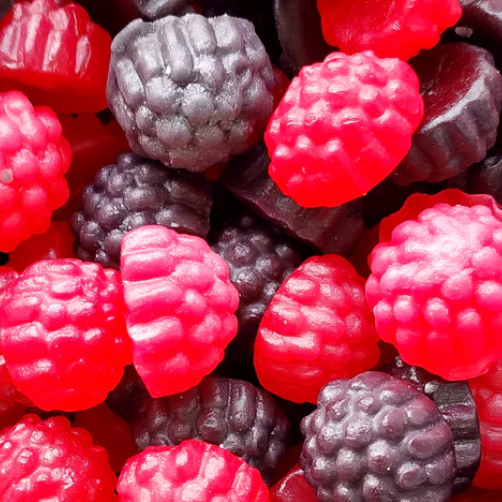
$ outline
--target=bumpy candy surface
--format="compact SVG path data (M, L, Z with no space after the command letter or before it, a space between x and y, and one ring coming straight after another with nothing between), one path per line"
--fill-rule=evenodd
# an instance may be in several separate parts
M0 434L0 467L2 474L0 481L0 499L8 502L44 501L73 502L77 501L94 502L116 502L115 486L116 478L108 463L106 452L101 447L93 446L92 439L89 433L82 429L72 429L68 420L62 417L51 418L45 421L34 415L27 415L13 427L3 430Z
M252 364L255 340L259 325L266 310L275 293L285 279L302 261L302 249L293 241L258 219L247 215L227 220L211 239L213 251L219 254L229 266L230 279L239 292L240 298L239 307L236 313L239 325L238 333L227 349L227 357L230 363Z
M230 282L228 266L216 253L212 252L208 244L198 237L181 234L162 226L145 226L128 232L122 240L121 267L127 311L127 329L132 340L134 365L153 398L166 396L187 390L197 384L222 361L225 349L237 332L237 319L234 314L239 304L238 292Z
M92 263L85 263L75 259L59 259L38 262L26 269L10 287L3 303L0 319L0 340L8 371L15 385L41 409L71 411L89 408L103 401L120 380L124 367L131 359L130 346L125 327L125 309L119 273Z
M364 502L391 500L446 502L450 497L456 468L452 432L432 401L412 385L379 372L365 372L350 380L337 380L324 387L319 396L317 410L302 421L302 431L306 437L300 463L308 481L316 490L319 502L337 502L341 500Z
M493 364L485 375L469 381L470 387L477 405L480 423L482 449L481 456L481 464L473 484L476 486L493 490L502 490L502 482L501 478L502 470L502 359Z
M282 191L304 207L333 207L363 195L393 171L409 150L413 133L419 124L423 113L423 102L420 96L417 76L406 63L397 59L380 59L370 51L350 56L335 51L322 62L303 67L298 77L293 79L281 102L274 112L264 138L271 158L269 173Z
M145 451L129 460L120 476L117 488L120 502L175 502L185 500L205 502L270 502L268 490L257 470L229 452L216 446L197 441L186 441L177 447L149 447Z
M273 298L262 321L256 341L254 362L258 377L264 388L283 398L296 402L316 402L319 390L326 384L334 379L351 377L372 368L378 360L379 352L373 317L364 299L364 281L344 258L336 255L310 258L288 277Z
M140 452L149 446L159 445L163 446L176 445L188 439L194 439L221 446L244 460L249 464L259 470L266 482L270 482L277 478L278 467L285 456L288 445L289 433L289 423L284 414L272 397L266 392L245 381L211 376L205 378L198 386L180 394L159 399L150 399L134 425L134 439Z
M331 45L339 47L343 52L352 53L370 49L374 51L381 57L396 57L405 60L417 55L421 49L430 49L438 43L441 33L460 19L462 10L458 0L379 0L375 2L367 2L363 0L355 0L348 2L341 0L318 0L318 6L321 16L323 32L326 39Z
M417 217L399 224L393 229L390 240L382 242L375 248L371 256L371 275L366 285L366 298L375 315L377 332L382 339L395 345L404 361L421 367L448 380L459 380L476 377L486 372L491 364L502 356L502 345L499 334L501 292L500 273L502 269L502 252L499 235L502 235L502 216L499 208L482 205L470 207L441 203L421 212Z
M106 267L119 269L120 264L120 247L124 234L131 229L147 225L162 225L180 232L205 238L209 231L209 219L212 203L204 178L200 175L190 175L180 170L168 170L158 162L145 159L130 152L119 154L114 163L100 169L94 178L94 183L85 187L81 195L81 208L71 219L72 230L77 240L77 256L83 260L94 261Z
M34 0L16 2L10 15L0 21L0 90L16 89L25 92L33 103L51 106L57 112L77 113L84 112L94 113L106 109L106 84L110 54L110 35L103 29L91 21L87 13L80 5L68 0Z
M410 63L420 79L420 91L424 101L424 115L421 123L412 140L412 146L405 158L390 178L399 185L407 185L414 181L426 181L436 183L452 177L485 158L488 150L495 144L502 100L502 78L494 63L492 55L484 49L463 43L440 45L421 55Z
M276 84L274 73L268 56L251 23L246 20L225 16L209 18L194 14L181 17L168 16L153 22L133 21L114 39L107 94L110 107L118 122L125 132L132 150L142 156L159 160L167 166L200 172L219 162L225 162L233 155L245 152L256 142L264 131L273 109L273 91Z
M0 168L0 252L11 252L18 244L32 235L43 233L48 230L53 210L63 205L69 197L68 189L64 176L69 167L71 159L71 150L66 140L61 136L62 132L61 124L52 110L46 107L34 107L23 93L13 91L0 94L0 122L1 138L0 151L2 158L2 164Z

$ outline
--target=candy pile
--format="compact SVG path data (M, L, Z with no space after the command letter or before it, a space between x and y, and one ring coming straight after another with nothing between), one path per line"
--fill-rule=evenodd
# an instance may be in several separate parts
M502 502L502 136L502 0L85 0L0 0L0 502Z

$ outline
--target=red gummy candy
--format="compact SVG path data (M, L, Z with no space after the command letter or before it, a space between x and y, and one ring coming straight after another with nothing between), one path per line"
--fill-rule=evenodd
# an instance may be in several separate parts
M9 374L17 388L43 410L75 411L92 407L105 400L107 395L119 382L125 367L131 360L130 344L126 333L122 287L119 274L113 270L105 270L98 264L81 262L75 259L57 259L38 262L26 269L10 287L4 300L0 320L0 337L4 356Z
M307 482L302 469L297 464L288 474L274 485L270 490L270 502L317 502L316 492Z
M372 50L381 57L395 57L405 60L417 55L421 49L430 49L438 43L441 35L447 28L455 25L462 15L462 8L457 0L379 0L371 2L364 0L316 0L321 17L323 34L329 44L338 47L344 52L353 53L365 50Z
M502 238L502 213L496 205L475 205L470 207L440 203L421 212L417 218L398 224L392 231L390 240L378 244L372 253L371 262L372 274L366 283L366 298L375 315L377 332L383 340L395 345L404 361L411 365L419 366L448 380L460 380L476 377L488 371L490 364L502 357Z
M26 410L26 406L22 404L18 403L5 401L0 398L0 431L7 427L11 427L17 423L21 419L24 414Z
M37 415L27 415L13 427L3 430L0 437L0 500L7 502L79 502L115 502L117 499L114 491L116 479L108 463L106 453L101 447L93 446L90 434L81 429L72 429L68 420L63 417L57 417L42 421Z
M146 448L142 453L134 457L127 462L120 476L117 486L120 502L270 502L268 490L259 472L244 461L226 450L217 446L198 441L185 441L181 445L173 447L154 446Z
M366 303L364 295L364 280L343 257L336 255L326 255L308 259L286 279L273 298L262 320L256 340L254 361L258 378L265 389L283 398L297 403L308 402L316 403L318 393L323 386L335 379L352 377L373 367L379 359L378 338L375 330L373 317Z
M111 37L106 31L91 21L86 11L79 5L68 0L34 0L16 2L10 14L0 21L0 90L16 89L25 92L33 103L51 106L55 111L65 113L99 112L107 107L106 96L106 87L111 50Z
M105 448L108 454L109 463L114 472L120 472L127 460L137 454L137 450L132 439L132 430L131 425L111 411L105 403L101 404L88 410L77 412L75 418L74 427L80 427L86 429L92 436L95 444Z
M284 194L289 196L302 207L334 207L365 194L394 170L411 147L411 138L423 115L423 101L420 95L418 78L409 65L397 59L379 59L371 51L350 56L339 52L329 55L323 62L304 67L292 81L270 120L265 139L271 159L269 173Z
M144 226L125 234L121 248L121 267L127 311L127 329L133 343L133 357L135 368L153 397L167 396L187 390L196 385L221 362L226 347L236 334L237 320L234 314L239 302L238 292L229 279L229 269L221 257L212 251L207 243L199 237L179 234L163 226Z
M481 436L481 461L479 469L473 482L475 486L492 490L502 490L502 359L493 364L485 375L469 381L470 388L477 406Z
M81 114L76 117L69 115L61 115L60 118L63 129L63 134L70 144L73 154L71 166L66 175L67 180L70 191L70 198L67 203L54 214L53 219L67 222L75 211L80 210L80 197L82 188L86 185L93 183L94 176L102 167L113 163L118 153L130 150L124 134L122 130L114 120L105 126L94 114Z
M19 275L16 270L8 266L0 266L0 310L1 312L2 304L3 300L7 292L9 286L13 281L17 279Z
M2 159L0 170L0 252L11 252L18 244L32 235L43 233L48 230L53 210L63 205L68 198L68 189L64 175L68 169L71 159L71 152L68 142L61 136L62 132L61 124L52 110L46 107L33 107L29 100L21 93L16 91L0 94L0 151Z
M74 237L71 232L69 224L65 222L53 222L48 231L40 235L35 235L20 244L9 256L9 265L21 272L27 267L35 262L48 259L75 258L73 250Z

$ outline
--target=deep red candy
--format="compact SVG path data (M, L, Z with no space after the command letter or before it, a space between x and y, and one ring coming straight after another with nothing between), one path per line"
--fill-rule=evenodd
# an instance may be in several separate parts
M293 79L270 120L265 139L271 159L269 173L284 194L289 196L303 207L334 207L363 195L392 172L410 149L412 134L418 126L423 114L423 102L419 92L418 78L409 65L397 59L380 59L370 51L350 56L336 51L322 62L303 67L298 77Z
M502 501L502 491L493 491L478 489L480 488L471 487L466 492L456 496L451 499L451 502L498 502Z
M0 252L11 252L21 242L34 234L44 233L50 227L50 220L53 210L63 205L68 198L69 193L64 175L68 169L71 159L71 151L68 143L62 136L61 124L52 110L46 107L34 107L22 92L13 92L0 94L0 152L2 159L0 170Z
M133 344L133 359L135 368L153 397L162 397L187 390L196 385L222 361L225 348L237 333L237 320L234 314L239 302L238 292L230 282L228 266L220 256L213 252L205 241L198 237L181 234L162 226L144 226L127 233L122 240L121 255L121 267L127 311L127 328Z
M88 410L77 412L74 421L74 427L80 427L86 429L92 436L95 444L104 448L107 452L110 465L114 472L120 472L127 460L135 455L137 451L132 438L132 430L131 425L111 411L105 403L102 403L97 406Z
M468 382L477 407L480 424L481 438L481 463L477 474L473 482L475 486L492 490L502 490L502 359L492 365L486 374Z
M316 492L307 482L302 469L297 465L291 469L291 471L273 486L270 490L270 502L317 502Z
M8 371L16 387L38 407L44 410L76 411L92 407L105 400L106 396L119 382L125 366L131 359L130 343L127 337L124 314L123 292L119 274L115 270L104 269L98 264L82 262L76 259L57 259L37 262L26 269L10 287L4 300L0 322L0 339Z
M117 486L120 502L270 502L268 490L258 471L236 456L217 446L197 441L185 441L181 445L173 447L149 447L127 462L120 476Z
M452 26L460 19L462 10L458 0L379 0L371 2L364 0L316 0L321 16L323 34L328 43L339 48L344 52L351 53L367 50L372 50L381 57L395 57L405 60L418 54L421 49L430 49L437 44L443 31Z
M19 274L15 269L9 266L0 266L0 312L2 307L2 303L8 288L11 283L18 278Z
M366 285L366 298L375 315L377 332L384 341L394 344L405 363L422 367L448 380L461 380L475 377L487 372L490 364L502 357L502 339L500 335L502 328L502 211L493 203L489 205L480 204L467 207L457 202L453 205L440 203L422 211L414 218L399 224L393 228L390 239L377 245L371 256L371 274ZM469 196L457 191L458 200L468 200ZM415 200L428 200L423 196L416 196ZM409 212L406 206L402 214ZM395 216L399 222L399 212Z
M18 403L5 401L0 398L0 431L7 427L11 427L17 423L21 418L24 414L26 410L26 406L22 404Z
M21 272L30 265L38 261L49 259L76 258L73 249L74 238L72 234L68 223L54 221L46 233L39 235L35 235L20 244L9 256L9 265Z
M7 502L57 502L115 502L117 498L114 491L116 479L108 463L106 453L101 447L93 446L90 434L81 429L72 429L68 420L63 417L57 417L42 421L37 415L27 415L13 427L3 430L0 437L0 500Z
M20 90L27 94L33 103L51 106L57 112L68 113L97 112L107 108L106 95L106 87L111 50L111 37L106 31L91 21L86 11L79 5L69 0L33 0L16 2L11 13L0 21L0 90Z
M364 281L343 257L336 255L325 255L308 259L286 279L273 298L262 320L256 341L254 359L257 375L263 387L278 396L297 403L308 402L316 403L318 393L324 385L336 379L349 378L374 367L379 358L378 338L375 330L373 317L364 299Z

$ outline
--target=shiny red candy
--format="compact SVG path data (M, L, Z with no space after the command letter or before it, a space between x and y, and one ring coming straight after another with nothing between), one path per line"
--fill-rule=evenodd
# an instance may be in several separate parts
M307 482L303 472L297 464L293 469L270 489L270 502L317 502L316 492Z

